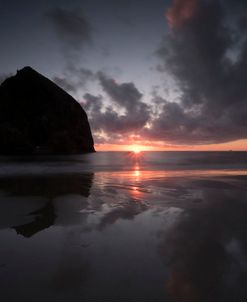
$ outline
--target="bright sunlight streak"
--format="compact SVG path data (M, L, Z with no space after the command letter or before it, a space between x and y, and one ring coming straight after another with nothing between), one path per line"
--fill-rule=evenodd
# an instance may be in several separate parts
M143 157L143 153L144 149L143 150L142 146L136 145L131 145L129 149L131 150L128 152L128 156L130 157L132 161L136 162L140 162L141 161Z

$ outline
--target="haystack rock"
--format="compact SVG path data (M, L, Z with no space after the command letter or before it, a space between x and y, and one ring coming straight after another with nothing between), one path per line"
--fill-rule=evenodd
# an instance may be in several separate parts
M54 83L34 70L30 67L26 67L18 71L16 75L5 80L0 87L0 154L56 154L71 154L89 152L94 152L94 144L87 116L80 104L72 97Z

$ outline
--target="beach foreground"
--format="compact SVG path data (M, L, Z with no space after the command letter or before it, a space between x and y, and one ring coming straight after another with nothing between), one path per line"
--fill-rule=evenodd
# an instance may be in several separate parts
M225 161L220 168L213 163L208 170L200 164L167 169L164 163L154 167L145 157L140 160L132 159L115 160L120 166L110 169L106 161L123 154L100 155L94 154L79 164L85 166L84 172L78 168L78 161L62 161L30 162L5 163L5 172L1 171L0 190L0 280L2 301L127 301L131 302L142 301L246 301L247 297L246 281L247 275L247 224L246 220L247 206L247 169L234 169L236 165L230 169ZM92 163L98 155L97 165ZM129 161L129 170L125 164ZM77 173L70 173L74 169Z

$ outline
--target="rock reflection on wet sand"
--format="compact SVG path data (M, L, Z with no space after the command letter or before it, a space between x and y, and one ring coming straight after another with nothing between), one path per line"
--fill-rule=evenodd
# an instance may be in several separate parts
M132 171L116 172L103 172L67 175L19 176L8 176L0 179L0 282L2 301L121 301L159 301L197 302L202 301L247 301L247 289L245 285L247 278L247 189L247 176L245 171L157 171L143 171L137 166Z

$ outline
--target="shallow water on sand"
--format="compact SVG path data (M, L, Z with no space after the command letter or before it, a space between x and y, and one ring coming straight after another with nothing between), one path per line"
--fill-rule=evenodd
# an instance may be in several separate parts
M246 153L229 152L225 153L171 153L146 153L139 155L120 153L99 153L82 156L27 158L2 158L0 179L0 300L5 302L26 301L125 301L133 302L172 301L247 301L247 289L245 284L247 279L247 184Z

